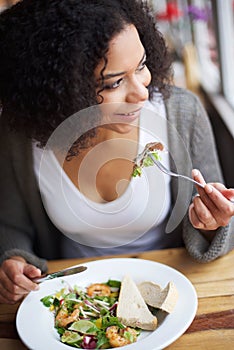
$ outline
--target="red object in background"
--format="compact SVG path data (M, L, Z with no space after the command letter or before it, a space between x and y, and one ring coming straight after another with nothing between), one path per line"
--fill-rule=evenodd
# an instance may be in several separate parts
M167 2L166 10L167 11L156 14L156 18L159 20L171 21L179 18L183 16L183 11L180 10L175 2L169 2L168 4Z

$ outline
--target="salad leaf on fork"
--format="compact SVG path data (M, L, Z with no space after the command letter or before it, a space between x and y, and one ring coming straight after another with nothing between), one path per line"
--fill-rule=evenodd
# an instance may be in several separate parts
M133 169L132 176L133 177L141 176L143 167L153 166L154 164L152 160L148 155L148 153L151 153L155 159L160 160L161 160L161 158L158 152L159 151L163 151L164 147L162 143L158 142L150 142L145 145L144 149L134 160L134 165Z

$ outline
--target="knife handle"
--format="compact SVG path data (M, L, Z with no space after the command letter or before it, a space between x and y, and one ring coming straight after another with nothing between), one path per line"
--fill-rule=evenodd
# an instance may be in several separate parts
M88 268L85 266L77 266L73 267L67 268L66 269L54 272L49 274L45 274L39 277L38 277L31 279L33 282L38 283L44 282L44 281L53 279L59 277L63 277L71 275L85 271Z

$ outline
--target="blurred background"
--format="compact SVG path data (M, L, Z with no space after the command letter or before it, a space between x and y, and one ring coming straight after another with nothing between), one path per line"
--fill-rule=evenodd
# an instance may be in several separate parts
M234 149L234 0L144 0L151 4L153 14L173 56L174 76L174 84L184 87L192 91L200 97L209 115L214 132L216 140L218 152L226 184L230 187L234 187L234 157L233 153ZM19 1L0 0L0 12Z
M215 135L218 151L226 183L231 187L234 187L234 176L233 172L234 168L234 115L234 0L150 0L153 10L153 14L157 20L158 26L165 37L174 59L174 80L175 84L189 89L198 94L205 106L209 115Z

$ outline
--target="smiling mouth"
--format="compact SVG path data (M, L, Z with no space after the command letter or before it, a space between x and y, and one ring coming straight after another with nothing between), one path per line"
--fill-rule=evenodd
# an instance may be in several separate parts
M134 116L140 112L142 108L140 108L136 110L131 112L125 113L115 113L115 115L120 116L126 116L126 117L130 116Z

